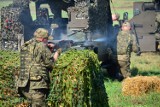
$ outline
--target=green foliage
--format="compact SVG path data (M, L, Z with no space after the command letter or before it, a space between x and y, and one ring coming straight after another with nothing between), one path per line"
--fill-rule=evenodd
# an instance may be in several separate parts
M4 51L0 51L0 106L2 105L6 107L8 106L12 106L20 102L21 100L17 94L16 92L15 83L16 78L15 78L18 73L20 66L19 54L18 52Z
M69 51L62 55L55 65L55 68L52 74L52 80L54 80L52 83L51 88L54 87L57 89L54 93L53 91L55 90L51 90L51 95L48 100L49 100L50 104L55 104L53 103L56 99L58 105L58 101L64 93L60 93L66 91L69 93L74 91L72 90L66 90L66 87L70 89L73 89L68 87L70 86L68 85L72 85L72 80L75 85L77 82L78 90L82 89L80 88L81 84L78 84L77 80L78 81L80 81L84 80L83 78L79 78L79 80L75 73L76 72L67 71L67 68L69 71L69 67L72 69L69 65L71 65L71 62L75 61L74 65L72 62L72 65L73 69L77 69L81 68L82 72L84 68L79 65L85 65L89 64L86 62L90 59L89 58L85 56L89 55L92 56L92 52L88 54L87 55L88 51L83 52L79 52L79 50L75 55L76 51L73 55L72 53L69 53L73 51ZM23 101L23 99L21 99L16 95L15 94L15 89L13 80L13 73L15 73L18 69L19 71L19 53L17 52L4 51L0 51L0 107L12 107L17 104ZM149 93L145 95L137 97L125 96L122 95L121 90L121 82L115 81L109 79L105 81L105 86L108 97L108 102L110 107L160 107L160 93ZM137 71L138 75L145 75L149 76L151 75L155 75L159 76L160 74L159 72L160 66L159 67L160 61L160 57L158 54L150 53L142 53L142 55L140 56L136 56L132 53L131 62L131 67L132 71ZM55 82L54 81L60 82L65 80L70 82L63 82L62 84L56 85L54 86ZM4 91L5 88L9 89L7 91L12 91L10 92L6 92L10 94L9 95L5 95ZM70 94L66 94L63 98L63 99L68 98L70 98ZM76 92L76 90L73 92L78 95L81 93L83 95L82 91ZM95 61L97 66L96 69L99 69L97 60L92 61L94 62ZM61 90L57 87L64 87L62 86L66 86L63 89L65 90ZM90 89L91 89L91 85L87 85L90 87L88 88L84 88L85 90ZM74 79L70 75L72 75L76 77L76 81L75 82ZM60 80L60 76L64 77L63 80ZM52 95L55 95L60 96L55 99L56 98ZM95 90L95 89L92 93L97 92L99 91ZM87 98L90 99L86 97L85 96L86 100L82 100L87 102ZM67 74L64 76L60 73L62 73ZM84 59L80 61L79 63L78 59ZM63 67L61 71L57 71L61 69L62 68L59 67ZM86 71L86 75L88 75L88 71ZM87 80L92 79L90 78L86 78ZM82 98L80 95L80 97L76 99L78 99ZM64 56L65 60L62 60ZM56 65L60 63L60 66ZM95 70L96 74L98 71ZM103 107L101 106L96 106L99 107ZM54 77L58 77L57 79ZM89 91L90 95L91 91ZM77 101L75 98L75 102ZM95 100L98 100L98 96L97 99ZM69 75L67 75L68 72ZM5 79L3 78L6 77Z
M68 107L91 107L89 106L96 107L107 107L108 105L108 101L107 96L103 82L103 78L100 72L100 64L97 58L97 56L94 52L87 50L70 50L61 55L58 60L54 66L54 70L52 72L52 81L50 94L48 100L49 104L52 106L57 107L62 106L64 107L64 105Z

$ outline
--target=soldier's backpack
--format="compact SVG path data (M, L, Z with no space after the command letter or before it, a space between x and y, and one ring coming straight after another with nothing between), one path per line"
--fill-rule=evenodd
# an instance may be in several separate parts
M27 84L29 80L29 74L30 76L29 72L32 66L33 66L32 64L33 60L32 62L33 58L33 52L35 47L35 43L36 44L34 39L32 39L28 41L21 47L20 58L20 70L19 77L17 83L17 87L25 87Z

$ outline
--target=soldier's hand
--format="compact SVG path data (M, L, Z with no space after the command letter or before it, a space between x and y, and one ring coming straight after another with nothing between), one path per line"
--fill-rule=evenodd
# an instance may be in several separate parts
M62 49L60 47L59 50L58 48L54 54L53 59L54 57L54 61L56 61L61 53L62 51Z
M62 51L62 48L58 48L60 49L57 49L57 51L60 55Z
M48 47L53 48L55 47L55 44L53 44L49 43L48 46Z

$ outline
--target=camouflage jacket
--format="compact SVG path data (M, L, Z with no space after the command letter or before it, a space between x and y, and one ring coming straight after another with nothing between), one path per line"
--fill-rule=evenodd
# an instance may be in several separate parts
M47 88L48 88L49 82L49 73L48 68L52 68L54 60L53 62L53 56L51 52L48 48L43 42L33 41L34 42L30 42L29 45L25 46L26 50L27 50L26 53L22 53L21 52L22 56L24 54L25 58L24 59L26 60L21 61L23 67L21 67L27 69L25 70L24 70L26 75L27 73L29 74L28 83L30 84L30 88L32 89ZM27 79L26 77L25 79Z
M135 35L132 34L128 31L129 32L125 31L120 31L118 34L117 39L116 50L116 54L119 55L127 55L129 58L132 51L136 52L137 50L136 40Z

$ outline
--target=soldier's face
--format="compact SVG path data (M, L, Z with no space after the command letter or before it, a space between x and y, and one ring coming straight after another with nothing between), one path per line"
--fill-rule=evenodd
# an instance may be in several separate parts
M42 42L45 44L49 43L48 42L48 39L47 38L43 38Z
M124 31L128 31L132 28L129 26L122 26L122 30Z

